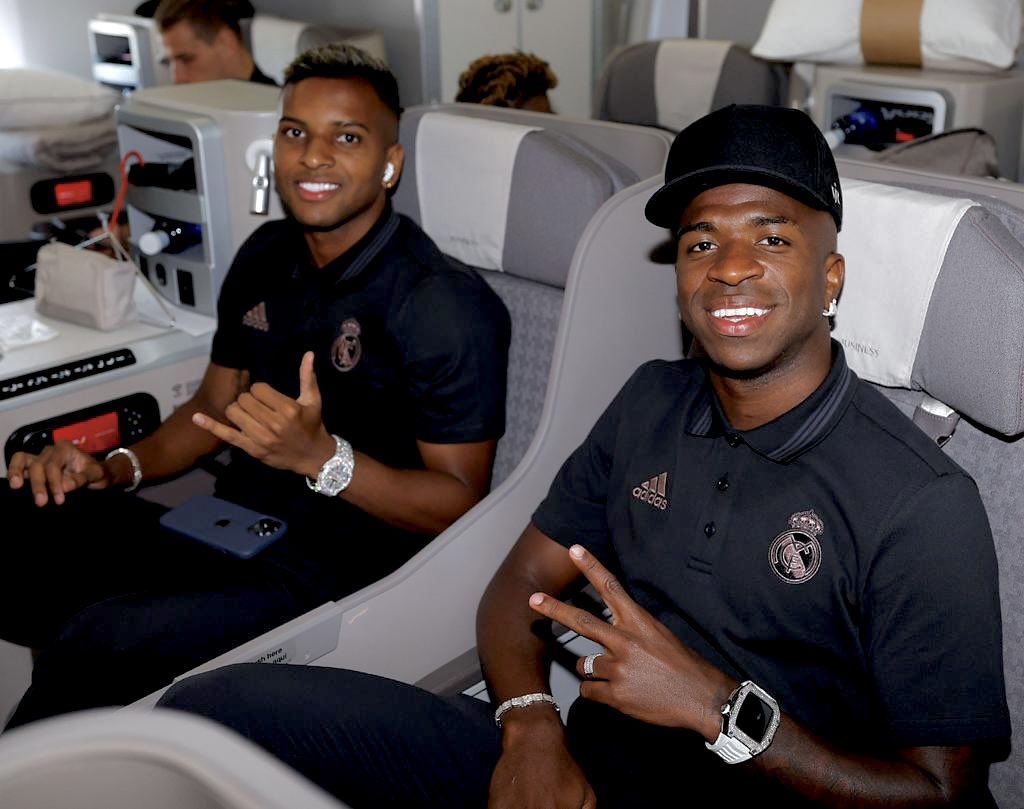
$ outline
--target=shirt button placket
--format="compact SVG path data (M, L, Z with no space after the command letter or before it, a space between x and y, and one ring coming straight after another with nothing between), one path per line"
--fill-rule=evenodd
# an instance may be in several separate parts
M718 479L716 480L714 485L718 492L724 493L729 487L729 483L727 475L723 475ZM709 521L704 526L703 530L706 537L710 539L717 533L717 527L714 521Z
M713 491L708 497L702 523L697 523L706 540L715 540L704 545L703 558L713 564L719 554L725 552L724 542L728 534L730 514L722 508L727 506L727 502L718 497L730 490L731 484L728 471L724 471L710 481ZM719 444L715 459L711 459L712 468L716 466L727 469L737 461L737 457ZM725 434L725 443L731 449L743 443L742 437L735 432ZM714 519L715 514L722 519Z
M730 485L727 474L724 474L714 482L715 487L721 494L728 490ZM735 448L742 443L742 437L735 433L728 433L726 436L726 443L731 448ZM709 540L717 534L717 527L714 521L709 521L704 526L704 534Z

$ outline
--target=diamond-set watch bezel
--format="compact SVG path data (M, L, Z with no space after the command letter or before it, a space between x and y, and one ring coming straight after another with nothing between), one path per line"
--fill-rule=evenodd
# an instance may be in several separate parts
M354 468L354 454L350 443L336 435L332 435L336 443L335 453L322 466L315 481L307 477L307 485L312 491L331 497L336 496L350 485Z
M706 744L706 748L715 752L728 763L739 763L759 754L769 746L779 725L781 716L778 704L768 693L751 681L745 681L733 691L726 703L721 706L722 728L718 738L714 744ZM763 738L758 742L735 725L743 703L750 695L754 695L773 711Z

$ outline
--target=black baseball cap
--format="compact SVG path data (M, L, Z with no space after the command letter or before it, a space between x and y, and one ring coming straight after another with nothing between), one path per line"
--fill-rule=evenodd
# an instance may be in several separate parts
M645 209L646 218L657 226L675 229L686 206L703 191L725 184L746 183L775 189L815 209L829 212L839 230L842 222L842 197L838 171L831 150L819 129L805 113L791 108L751 105L731 105L715 111L689 125L677 135L671 147L665 170L665 185L650 198Z

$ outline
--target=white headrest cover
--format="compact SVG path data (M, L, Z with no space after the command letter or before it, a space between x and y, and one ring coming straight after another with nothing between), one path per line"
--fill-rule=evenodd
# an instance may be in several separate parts
M710 112L723 64L731 47L732 42L694 39L666 39L660 43L655 60L655 99L658 125L676 132Z
M886 386L912 388L911 376L932 293L951 238L966 211L975 204L972 200L943 197L903 188L843 179L844 217L837 249L846 258L846 276L833 335L845 348L848 364L863 379Z
M423 115L417 129L415 166L421 225L442 251L470 265L486 269L501 270L512 177L519 145L524 137L538 128L436 112Z

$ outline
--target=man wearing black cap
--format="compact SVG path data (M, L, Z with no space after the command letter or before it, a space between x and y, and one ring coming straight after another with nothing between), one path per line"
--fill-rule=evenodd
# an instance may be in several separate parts
M676 233L679 309L699 359L648 362L635 373L556 477L549 494L487 588L478 612L479 651L501 735L468 706L364 674L297 667L232 667L186 681L168 693L163 704L203 712L254 739L354 806L624 807L721 805L916 806L990 806L985 783L991 752L1010 737L1002 673L996 562L984 509L971 479L850 370L829 329L844 278L844 260L835 250L843 203L836 167L822 136L803 113L780 108L730 106L680 132L669 157L665 184L648 203L647 217ZM554 619L602 645L604 651L577 660L581 695L563 728L547 685L545 644L534 630L539 616ZM610 624L557 600L586 577L612 611Z

